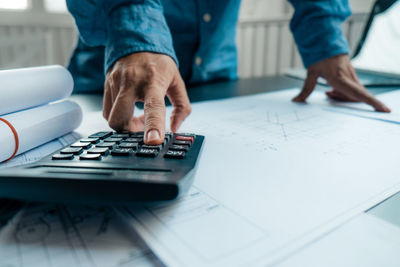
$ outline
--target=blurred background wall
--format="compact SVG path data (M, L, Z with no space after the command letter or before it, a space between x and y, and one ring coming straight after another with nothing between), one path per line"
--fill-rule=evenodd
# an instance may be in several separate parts
M77 35L73 20L66 11L65 0L0 0L0 69L53 64L59 64L66 65L70 54L75 44ZM237 43L239 54L239 65L238 69L240 77L250 77L266 75L273 75L279 73L290 67L302 67L301 61L289 30L289 21L293 10L286 0L242 0L242 5L238 27ZM363 28L368 13L374 0L350 0L354 14L344 25L344 31L353 50L356 44Z

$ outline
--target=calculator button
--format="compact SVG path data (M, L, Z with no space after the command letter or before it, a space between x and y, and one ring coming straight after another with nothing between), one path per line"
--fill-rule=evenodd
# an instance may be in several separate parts
M128 156L133 152L132 149L128 148L116 148L112 150L111 151L111 155L116 156Z
M65 148L60 151L60 154L73 154L77 155L81 153L84 150L80 147L67 147L69 148Z
M120 138L124 139L129 137L129 134L125 133L117 133L115 134L114 134L110 137L115 138Z
M99 160L101 159L101 155L99 154L86 154L82 155L78 158L81 160Z
M104 142L112 142L119 143L124 139L120 138L109 137L105 139L104 138Z
M95 144L99 142L100 140L100 138L85 138L83 139L82 139L78 142L84 143L88 143Z
M124 140L124 144L125 142L128 143L134 143L143 144L143 139L141 138L128 138Z
M195 139L191 136L187 136L177 135L175 139L179 141L190 141L192 144L194 140Z
M188 141L184 141L176 140L172 143L175 145L185 145L190 147L192 144L192 142Z
M166 158L181 159L183 159L185 156L185 152L183 151L179 151L169 150L165 153L164 157Z
M130 133L130 136L133 137L142 137L143 139L144 135L144 132L142 131L140 132L134 132Z
M189 148L187 145L171 145L170 147L169 145L169 150L179 151L183 151L187 152Z
M90 149L86 152L89 154L96 154L107 155L109 151L109 148L105 147L95 147Z
M195 138L197 136L195 134L191 133L179 133L176 135L182 136L186 136Z
M166 132L165 135L165 139L168 143L170 141L173 135L174 134L170 132Z
M79 142L72 144L71 147L80 147L84 149L87 149L91 147L91 144L89 143L84 143Z
M158 151L159 150L155 149L142 148L144 147L140 148L136 153L136 156L143 157L156 157L158 153Z
M74 157L74 155L72 154L55 154L52 156L52 160L72 160Z
M154 149L158 151L160 151L162 149L162 145L142 145L141 148L146 149Z
M97 132L97 133L90 135L89 138L98 138L102 139L107 137L111 135L113 133L111 132Z
M95 147L106 147L111 149L112 147L113 149L116 144L115 142L103 142L95 145L97 146Z
M117 147L122 148L130 148L134 150L136 150L138 148L139 144L137 143L132 143L124 142L118 145L120 146Z

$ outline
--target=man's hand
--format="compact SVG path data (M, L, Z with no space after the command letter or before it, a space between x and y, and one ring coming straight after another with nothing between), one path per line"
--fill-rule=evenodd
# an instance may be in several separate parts
M322 77L326 79L328 83L332 88L332 90L325 93L331 98L340 101L364 102L374 107L376 111L385 112L390 112L390 109L368 92L363 85L361 85L347 55L339 55L337 56L331 57L316 63L312 65L308 68L307 75L303 88L300 94L292 100L296 102L304 102L314 89L317 84L318 77Z
M110 127L118 131L122 130L137 131L145 131L144 140L146 144L162 144L165 134L165 104L164 99L166 94L174 107L171 117L171 131L176 132L183 121L190 113L191 109L185 86L175 62L167 55L144 52L132 54L119 59L109 71L106 76L103 104L103 115L108 121ZM135 103L139 101L144 102L144 115L137 117L133 116Z

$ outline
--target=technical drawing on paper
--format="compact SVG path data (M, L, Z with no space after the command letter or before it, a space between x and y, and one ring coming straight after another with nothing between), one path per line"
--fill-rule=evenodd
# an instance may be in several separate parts
M45 266L49 267L56 266L88 266L92 267L99 266L163 266L141 240L130 230L128 234L122 232L123 228L119 227L118 218L110 208L76 207L72 207L53 205L31 205L21 211L5 226L0 229L0 266L14 267L33 266Z

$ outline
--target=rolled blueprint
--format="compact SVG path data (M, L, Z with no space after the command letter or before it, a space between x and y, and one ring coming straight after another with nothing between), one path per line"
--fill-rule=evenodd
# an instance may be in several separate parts
M69 100L66 100L61 102L53 103L9 114L0 117L9 122L15 129L18 135L19 143L17 154L20 154L70 132L77 128L80 124L82 120L82 111L79 105ZM8 125L0 120L0 162L6 160L12 156L15 150L16 144L14 134Z
M0 115L17 111L45 104L68 97L71 93L73 88L73 80L71 74L63 66L54 65L48 66L7 70L0 71Z

